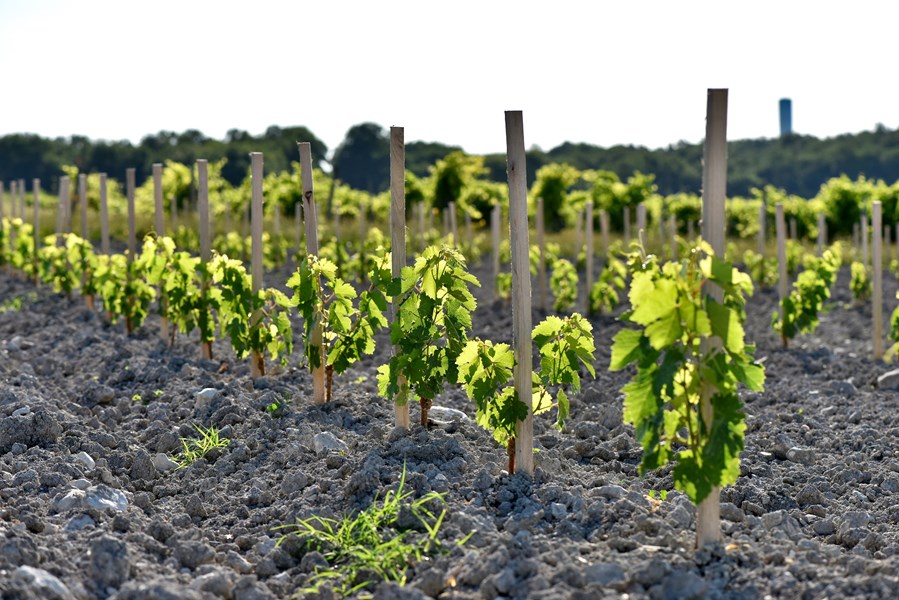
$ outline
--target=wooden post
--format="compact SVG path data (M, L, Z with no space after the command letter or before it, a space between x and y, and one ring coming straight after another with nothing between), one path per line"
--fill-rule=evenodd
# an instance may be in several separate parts
M679 259L679 255L676 237L677 229L676 217L674 213L670 213L669 216L669 248L670 260L674 261Z
M5 213L4 207L5 201L4 194L5 196L4 183L0 180L0 223L4 217ZM14 182L10 188L10 193L11 199L14 194ZM11 219L14 214L12 210L10 212Z
M647 220L646 207L644 203L639 203L636 208L637 218L637 225L638 239L642 232L644 243L645 243L646 230L647 226Z
M777 203L776 208L775 223L778 267L779 271L778 281L779 303L780 318L782 323L784 318L783 309L783 302L788 294L788 281L785 238L786 238L786 229L783 203ZM781 339L786 347L787 340L785 337Z
M535 469L533 447L532 363L531 286L529 255L526 168L526 159L523 129L523 120L521 111L505 111L507 158L507 172L509 185L512 274L513 348L516 359L513 378L518 397L528 405L528 416L517 423L514 441L514 463L511 469L533 475Z
M18 182L19 198L19 202L20 212L19 216L23 223L25 222L26 218L26 204L25 200L26 188L26 184L25 179L19 179Z
M41 245L40 228L40 181L37 177L32 180L33 200L33 230L34 252L32 259L34 274L34 281L37 286L39 280L39 268L38 253Z
M448 203L449 219L449 224L451 236L451 246L457 249L460 245L458 240L456 208L455 202L452 201Z
M631 213L630 206L625 206L623 210L623 234L625 246L626 251L629 251L631 239Z
M64 226L65 214L65 187L68 178L65 175L59 178L59 187L57 211L57 217L55 233L56 235L56 244L60 245ZM3 200L2 187L2 183L0 183L0 219L2 219L3 210L2 209Z
M281 226L280 222L281 210L281 206L279 202L275 202L273 205L273 234L275 238L280 238L281 234Z
M725 251L725 209L727 154L727 141L726 137L728 93L726 89L709 89L707 100L707 115L703 167L702 236L711 246L716 255L723 258ZM708 497L700 503L697 509L696 548L721 541L720 512L720 487L713 487ZM700 411L707 428L711 429L714 417L711 400L714 390L710 390L704 382L700 394ZM720 303L723 296L722 290L713 287L708 293Z
M173 195L174 196L170 196L170 220L171 230L174 234L178 227L178 201L177 197Z
M467 207L464 213L466 245L470 255L469 262L474 255L473 249L474 243L472 228L472 220L471 215Z
M425 207L424 200L422 200L416 204L418 211L418 221L420 234L419 239L420 252L423 252L427 243L426 239L425 218Z
M579 254L583 247L582 235L583 235L583 209L577 209L575 213L575 228L574 237L575 243L573 253L573 260L576 265Z
M257 293L264 288L263 275L263 192L264 160L263 153L254 151L250 154L251 164L251 216L251 273L253 294ZM265 374L264 356L261 352L253 351L251 355L251 377L258 378ZM257 313L251 316L251 327L257 327L263 315Z
M660 209L657 223L658 231L658 244L659 242L658 255L661 260L664 254L665 245L665 241L666 237L665 233L664 204Z
M689 243L692 243L694 239L694 220L687 220L687 239Z
M600 209L599 215L601 232L602 254L603 260L607 261L609 250L609 217L608 213L605 209Z
M136 252L136 234L135 211L135 168L126 168L126 190L128 217L128 262L133 262Z
M817 242L817 253L819 256L823 254L824 249L827 244L827 230L826 219L824 213L817 213L817 220L818 231Z
M795 241L799 241L797 221L795 217L791 217L789 224L790 230L790 239Z
M860 220L860 235L862 254L862 261L866 268L869 266L868 238L869 234L868 221L868 215L863 211Z
M892 257L891 248L891 234L889 225L883 225L883 237L882 246L884 251L883 256L888 265Z
M592 200L587 200L585 210L585 220L586 228L585 232L586 244L585 269L585 313L591 312L590 299L593 283L593 265L594 251L593 228L593 205Z
M79 174L78 179L78 190L80 207L81 225L81 236L85 241L89 241L88 214L87 179L85 174Z
M298 144L301 167L303 203L303 213L305 222L306 254L318 256L319 252L317 225L317 213L314 195L311 146L309 142L301 142ZM325 367L327 359L323 342L323 326L318 317L313 324L312 334L310 344L319 348L320 364L312 368L313 384L313 404L320 405L326 403L325 382ZM337 214L335 210L335 220Z
M873 338L873 360L880 360L883 356L883 310L882 263L882 206L880 201L874 201L872 205L872 290L873 301L872 306Z
M392 126L390 130L390 182L391 208L390 215L392 274L394 278L401 277L402 268L406 266L405 211L405 164L404 127ZM401 373L398 377L399 393L394 403L395 427L410 429L409 392L405 376ZM427 426L427 415L428 405L433 399L421 398L421 416L420 421L423 427ZM394 322L399 316L399 301L395 299L392 306Z
M110 239L108 213L107 188L107 173L100 173L100 209L101 231L101 252L106 255L110 254Z
M211 259L211 242L209 212L208 177L208 162L204 159L196 160L198 180L197 185L197 198L199 218L199 228L200 258L202 265L201 295L205 298L208 294L210 281L207 276L209 272L207 265ZM206 340L201 337L200 342L201 357L205 359L212 359L212 340ZM210 316L200 318L211 318Z
M767 209L765 201L763 200L759 203L758 218L758 226L759 228L757 240L757 250L760 256L764 258L766 253L767 214Z
M155 231L157 235L161 237L165 234L163 198L162 179L162 171L163 165L155 162L152 166L152 173L154 193L155 209Z
M542 197L536 198L536 216L535 214L537 243L539 251L539 259L537 268L538 274L538 282L537 305L540 310L547 311L547 300L548 284L545 257L544 222L544 206Z
M494 301L499 300L498 279L500 272L500 257L501 235L501 223L502 217L500 204L496 203L492 209L491 222L492 251L493 269L493 297Z
M856 258L860 252L860 237L859 233L860 227L860 222L853 223L853 254Z

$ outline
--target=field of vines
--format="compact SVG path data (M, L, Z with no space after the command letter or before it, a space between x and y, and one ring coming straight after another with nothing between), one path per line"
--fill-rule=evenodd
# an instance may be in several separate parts
M899 585L899 371L892 371L899 331L896 239L897 185L843 178L824 183L817 199L799 199L767 187L750 199L727 199L722 226L727 240L717 253L699 195L656 196L650 175L636 174L625 183L602 171L583 173L560 164L542 168L526 197L509 188L479 181L477 159L455 156L438 163L428 181L394 171L396 187L379 197L355 192L309 168L261 177L261 167L237 190L223 185L215 163L192 166L167 163L141 187L67 169L53 196L17 181L0 194L0 595L10 599L303 598L894 598ZM523 246L514 224L518 209L530 224ZM532 304L521 315L522 277Z

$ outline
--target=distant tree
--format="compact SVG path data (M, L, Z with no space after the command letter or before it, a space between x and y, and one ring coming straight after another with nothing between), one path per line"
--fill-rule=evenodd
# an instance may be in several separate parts
M431 174L433 182L433 207L443 211L451 201L458 205L466 186L471 184L474 180L486 174L487 170L484 166L484 157L468 155L460 151L454 151L438 161L431 169Z
M368 122L352 126L335 152L332 163L335 177L354 188L372 193L377 193L387 189L389 185L389 139L384 129L375 123Z

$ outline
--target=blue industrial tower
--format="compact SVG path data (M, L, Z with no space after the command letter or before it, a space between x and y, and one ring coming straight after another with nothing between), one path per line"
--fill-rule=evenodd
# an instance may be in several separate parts
M779 102L780 128L780 136L783 137L787 136L793 133L792 128L792 101L788 98L782 98Z

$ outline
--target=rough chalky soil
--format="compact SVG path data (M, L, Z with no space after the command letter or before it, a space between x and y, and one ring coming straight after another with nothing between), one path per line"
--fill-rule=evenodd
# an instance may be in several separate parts
M683 495L672 491L668 471L637 477L640 450L629 427L621 425L620 388L631 374L607 372L611 336L621 327L610 316L593 319L597 340L597 377L572 399L572 416L563 433L549 427L550 418L536 418L537 472L535 479L504 474L504 452L472 421L473 407L458 389L435 400L435 406L462 410L466 416L435 408L436 428L394 432L392 407L376 394L375 368L388 356L383 336L377 355L335 380L335 402L323 408L310 407L311 380L294 355L290 364L253 383L245 361L236 361L224 342L215 343L215 361L201 361L195 340L181 336L170 349L160 340L155 316L130 338L101 314L41 287L35 301L0 315L0 597L14 599L287 598L305 585L323 557L293 542L276 547L280 526L311 515L337 516L365 508L395 485L405 463L408 491L445 493L447 516L439 536L445 551L408 569L408 585L382 584L372 591L377 598L614 598L626 593L631 598L896 598L899 585L899 391L874 388L877 377L892 367L870 359L870 308L848 306L848 272L842 272L832 309L814 335L800 337L785 351L769 324L777 292L761 290L748 302L747 336L768 368L765 393L744 395L749 419L741 479L722 493L723 547L693 553L695 511ZM186 469L168 470L183 438L195 436L194 425L218 427L231 444ZM510 307L483 301L474 318L476 335L507 342L511 329ZM35 289L28 282L0 273L0 306ZM895 303L895 282L885 285L886 318ZM264 407L286 398L290 406L280 414L269 414ZM287 280L285 271L273 274L271 281ZM453 543L471 533L463 547Z

